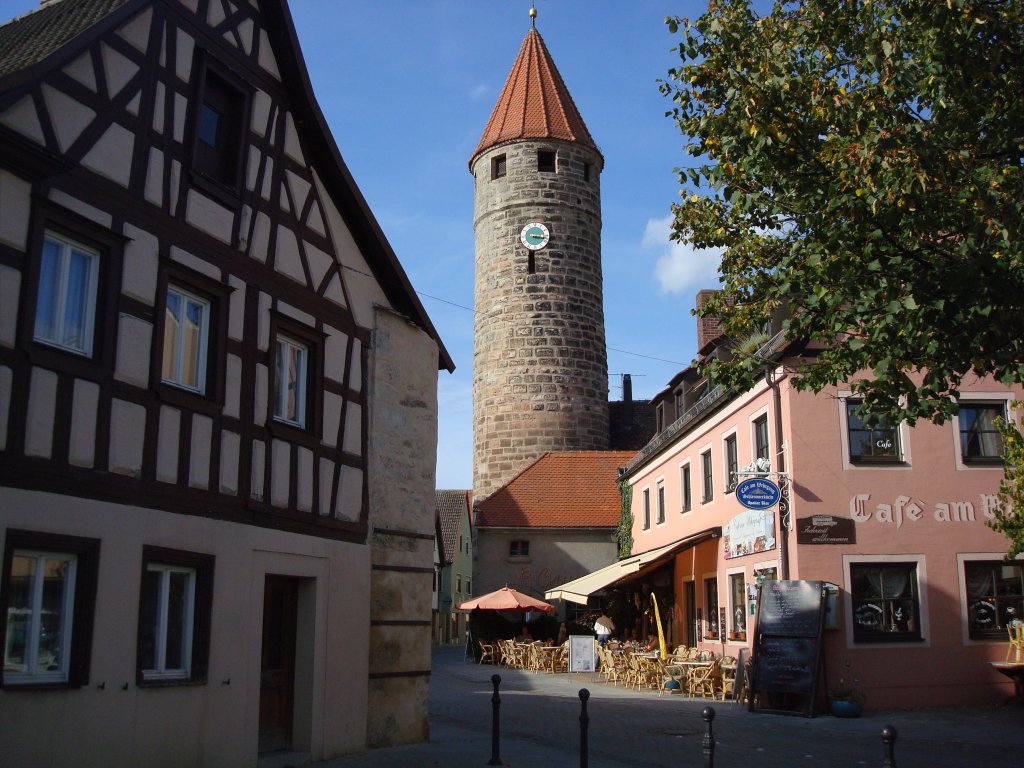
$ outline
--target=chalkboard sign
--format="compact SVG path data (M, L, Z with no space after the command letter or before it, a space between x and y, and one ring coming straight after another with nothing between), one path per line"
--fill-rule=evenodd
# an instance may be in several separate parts
M784 581L766 580L759 588L755 637L750 685L751 690L750 709L754 711L756 698L759 709L784 710L802 709L809 716L814 715L823 653L822 634L825 612L825 589L822 581Z
M822 583L818 581L778 581L768 580L762 583L758 607L757 632L761 634L795 637L817 637L821 629L822 605Z
M817 659L817 639L800 637L778 637L768 636L763 638L758 647L757 660L757 686L759 690L783 693L810 693L814 683Z

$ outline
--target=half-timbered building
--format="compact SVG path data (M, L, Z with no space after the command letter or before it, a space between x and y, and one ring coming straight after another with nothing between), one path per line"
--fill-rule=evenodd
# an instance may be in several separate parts
M437 371L454 366L340 155L313 94L287 5L283 0L51 0L0 27L0 631L4 653L0 685L0 754L3 765L253 765L259 753L287 749L312 759L427 738L426 689L429 673Z

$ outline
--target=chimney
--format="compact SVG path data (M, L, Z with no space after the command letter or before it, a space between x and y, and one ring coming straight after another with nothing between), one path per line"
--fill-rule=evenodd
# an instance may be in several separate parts
M622 398L623 402L632 402L632 392L631 375L627 373L623 375L622 383L623 387L623 393Z
M698 351L702 350L711 342L716 340L722 336L721 320L717 317L697 317L697 347ZM710 298L719 292L711 289L702 289L696 295L696 308L698 312Z

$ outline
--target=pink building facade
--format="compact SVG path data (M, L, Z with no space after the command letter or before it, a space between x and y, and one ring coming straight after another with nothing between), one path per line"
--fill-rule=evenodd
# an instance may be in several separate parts
M752 645L758 581L775 578L822 580L837 586L823 641L828 685L845 678L865 692L868 708L958 705L999 701L1012 693L1012 685L987 663L1006 658L1008 622L1024 617L1024 561L1004 563L1008 541L988 527L1003 471L993 417L1013 415L1008 405L1022 393L983 379L962 388L961 417L945 424L870 428L857 419L857 401L842 387L816 394L795 391L781 364L770 378L738 397L711 390L690 371L683 372L659 398L661 431L628 466L625 475L632 489L633 555L676 544L669 564L652 583L659 596L671 594L671 643L697 645L733 656ZM789 482L788 509L776 507L762 511L747 510L736 497L735 484L759 457Z

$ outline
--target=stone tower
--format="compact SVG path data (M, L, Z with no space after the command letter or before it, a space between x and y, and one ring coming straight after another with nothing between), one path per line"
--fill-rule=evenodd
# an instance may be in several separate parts
M474 428L473 488L478 500L490 495L532 460L547 451L608 449L608 388L602 289L600 177L604 162L537 30L531 26L469 165L475 180L475 304L473 410Z

